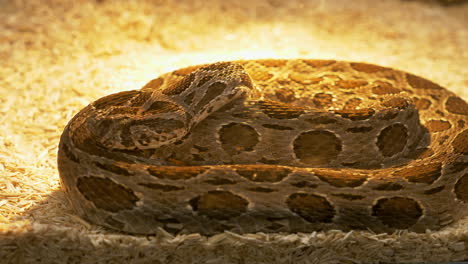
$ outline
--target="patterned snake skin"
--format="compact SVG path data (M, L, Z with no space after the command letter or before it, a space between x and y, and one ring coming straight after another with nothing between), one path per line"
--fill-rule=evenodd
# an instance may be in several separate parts
M306 232L329 229L369 229L375 232L390 232L401 229L419 232L439 229L468 214L468 104L451 92L432 82L412 74L371 64L326 60L300 60L254 60L226 62L188 67L164 74L148 83L140 90L126 91L103 97L81 110L64 129L59 145L58 166L63 187L77 213L93 223L129 233L154 234L160 227L172 233L192 233L213 234L227 230L240 233L253 232Z

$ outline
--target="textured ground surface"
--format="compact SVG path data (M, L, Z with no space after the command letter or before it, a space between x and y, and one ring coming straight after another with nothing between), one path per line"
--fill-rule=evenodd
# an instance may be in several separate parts
M438 1L386 1L356 0L351 7L346 0L315 1L311 0L188 1L70 1L48 0L40 1L0 0L0 263L148 263L337 263L389 263L468 260L468 218L438 232L382 234L332 231L301 234L256 234L238 235L229 232L206 238L197 234L174 237L163 232L154 237L141 237L112 233L89 224L74 215L60 189L56 167L56 154L59 135L69 119L92 100L114 92L139 88L158 74L187 65L231 59L300 57L362 61L405 70L428 78L468 99L468 29L468 4L446 5L455 1L447 1L441 6Z

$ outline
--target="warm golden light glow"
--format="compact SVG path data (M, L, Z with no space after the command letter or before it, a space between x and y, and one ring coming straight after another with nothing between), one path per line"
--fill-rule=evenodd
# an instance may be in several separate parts
M344 1L340 0L251 0L247 1L197 0L172 1L166 0L44 0L38 1L0 0L0 263L32 263L50 259L72 263L124 262L147 263L187 262L237 263L242 256L246 263L283 262L288 263L329 262L335 257L351 263L454 261L466 260L466 234L468 219L437 233L430 231L418 235L407 232L377 235L364 232L347 232L335 231L278 235L250 234L244 236L225 233L209 238L195 234L174 237L162 231L155 237L128 236L120 233L109 234L79 218L71 209L59 184L56 161L59 138L64 126L82 108L96 99L115 92L138 89L160 74L186 66L225 60L268 58L295 58L332 59L367 62L408 71L425 77L451 90L464 99L468 99L467 65L468 29L466 18L468 6L460 0L375 1L371 0Z

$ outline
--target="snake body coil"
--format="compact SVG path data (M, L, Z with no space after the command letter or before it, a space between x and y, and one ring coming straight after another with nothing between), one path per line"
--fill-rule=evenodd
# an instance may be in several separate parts
M101 98L80 111L67 125L60 140L58 162L61 181L71 203L80 215L94 223L130 233L151 234L161 228L174 233L198 232L212 234L226 230L237 232L306 232L325 229L370 229L376 232L389 232L400 229L422 232L441 228L468 214L468 104L449 91L432 82L412 74L371 64L325 60L300 60L253 60L218 63L188 67L164 74L139 90L121 92Z

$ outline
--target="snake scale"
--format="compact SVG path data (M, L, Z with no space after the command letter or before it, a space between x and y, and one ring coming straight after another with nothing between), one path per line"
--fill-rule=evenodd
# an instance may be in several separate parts
M172 233L192 233L213 234L227 230L240 233L255 232L310 232L316 230L339 229L343 230L366 229L381 233L403 229L416 232L441 229L468 214L468 105L464 100L433 82L409 73L373 64L330 60L280 59L223 62L187 67L164 74L148 83L140 90L125 91L103 97L90 104L73 117L64 130L59 144L58 167L64 192L78 214L93 223L116 230L137 234L154 234L161 228Z

